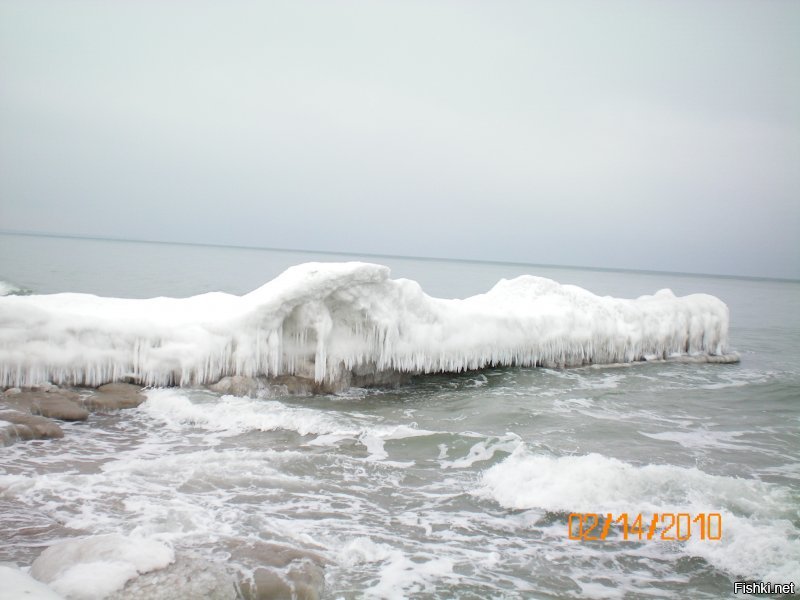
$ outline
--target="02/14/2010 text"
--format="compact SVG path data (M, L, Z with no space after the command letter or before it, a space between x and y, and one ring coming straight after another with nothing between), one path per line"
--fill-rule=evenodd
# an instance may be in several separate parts
M613 530L619 532L623 541L661 540L668 541L686 541L694 537L703 540L718 541L722 536L722 518L720 513L699 513L695 515L688 513L675 513L671 512L655 513L651 516L644 516L640 513L632 515L626 512L615 515L611 513L571 513L568 518L568 531L569 539L584 541L604 541ZM616 536L612 539L620 539Z

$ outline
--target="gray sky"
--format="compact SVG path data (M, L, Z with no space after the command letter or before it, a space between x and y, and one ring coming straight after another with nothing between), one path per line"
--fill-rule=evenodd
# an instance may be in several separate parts
M84 235L538 263L800 278L800 2L771 0L669 1L367 1L205 2L0 0L0 229Z

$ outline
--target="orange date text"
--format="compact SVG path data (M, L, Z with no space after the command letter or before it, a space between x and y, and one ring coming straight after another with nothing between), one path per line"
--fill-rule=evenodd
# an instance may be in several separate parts
M617 514L607 513L573 513L569 515L567 524L569 539L584 541L604 541L611 534L613 539L627 541L663 540L668 541L687 541L691 538L716 541L722 538L722 518L720 513L700 513L696 514L664 512L650 515L622 513Z

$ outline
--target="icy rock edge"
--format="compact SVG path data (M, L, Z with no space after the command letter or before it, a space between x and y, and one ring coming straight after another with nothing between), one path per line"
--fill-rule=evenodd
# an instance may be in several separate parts
M309 263L292 267L267 284L243 296L212 292L188 298L119 299L72 293L0 297L0 385L25 387L44 380L60 385L98 386L110 382L130 382L150 386L213 384L226 377L265 378L274 381L310 381L318 392L391 380L393 375L460 371L505 365L562 367L677 358L714 362L735 362L739 356L727 352L729 310L720 299L701 293L677 298L669 289L635 299L601 298L582 288L528 275L498 282L489 292L461 300L430 298L414 280L390 279L387 266L350 261L346 263Z

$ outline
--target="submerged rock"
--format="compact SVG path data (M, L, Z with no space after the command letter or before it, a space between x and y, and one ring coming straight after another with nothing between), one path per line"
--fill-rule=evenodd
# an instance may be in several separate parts
M326 562L322 556L313 551L275 543L259 542L238 546L232 549L232 556L236 561L252 567L252 575L242 579L239 586L242 597L248 600L317 600L322 596L324 589L324 566Z
M308 562L292 565L285 573L269 568L259 568L254 571L252 579L242 582L239 587L243 597L247 600L319 600L324 586L324 573L320 567Z

